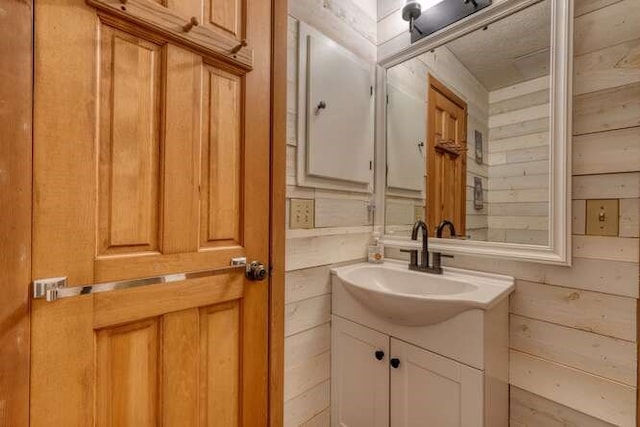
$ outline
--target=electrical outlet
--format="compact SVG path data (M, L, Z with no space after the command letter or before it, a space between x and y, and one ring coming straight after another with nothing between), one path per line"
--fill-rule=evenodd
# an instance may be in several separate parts
M310 229L314 227L314 200L310 199L290 199L290 229Z
M615 199L609 199L605 200L586 200L586 234L597 236L617 236L619 227L619 200Z
M424 207L422 206L414 206L414 221L423 220L424 222Z

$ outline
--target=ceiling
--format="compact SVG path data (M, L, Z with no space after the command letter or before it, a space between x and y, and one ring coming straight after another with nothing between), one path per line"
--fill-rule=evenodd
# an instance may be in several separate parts
M490 91L549 74L550 60L550 0L545 0L492 24L485 30L479 30L468 34L445 45L486 88Z

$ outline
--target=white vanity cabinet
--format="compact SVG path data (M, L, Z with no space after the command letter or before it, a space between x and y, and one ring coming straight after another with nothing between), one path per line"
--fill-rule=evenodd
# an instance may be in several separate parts
M483 372L452 360L396 339L390 337L391 345L390 358L400 363L395 367L390 365L390 427L422 427L427 426L450 427L481 427L483 422Z
M484 378L483 372L347 320L333 315L332 326L333 353L332 360L332 427L416 427L433 426L444 427L479 427L483 426Z
M334 316L332 322L332 393L334 397L332 408L332 426L349 427L388 427L389 415L389 336L338 317Z

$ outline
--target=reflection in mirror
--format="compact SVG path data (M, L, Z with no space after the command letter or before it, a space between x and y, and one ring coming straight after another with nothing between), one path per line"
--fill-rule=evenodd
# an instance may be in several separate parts
M550 109L550 45L551 33L550 0L545 0L387 70L387 176L385 208L385 231L387 235L408 236L412 225L418 219L425 219L433 237L436 225L446 218L454 223L458 235L471 240L549 245Z

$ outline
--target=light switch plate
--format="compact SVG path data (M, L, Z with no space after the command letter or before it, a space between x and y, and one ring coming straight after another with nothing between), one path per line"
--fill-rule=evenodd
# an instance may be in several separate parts
M310 229L314 227L314 199L290 199L290 229Z
M619 199L607 199L599 200L595 199L586 201L586 235L603 236L618 236L619 226Z

